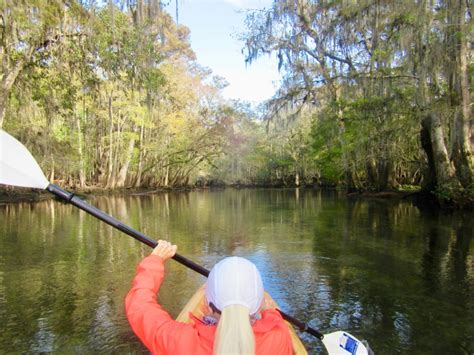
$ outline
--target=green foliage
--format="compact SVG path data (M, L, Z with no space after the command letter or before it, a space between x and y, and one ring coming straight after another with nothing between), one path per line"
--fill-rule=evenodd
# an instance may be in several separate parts
M314 116L314 121L311 128L312 152L316 165L319 169L322 180L335 184L344 179L345 169L349 168L354 174L366 181L366 166L368 161L390 160L399 166L403 166L405 157L412 155L416 155L419 151L417 139L418 128L416 119L413 114L408 108L410 99L409 93L398 92L389 97L382 97L376 96L360 98L352 101L344 100L330 102L327 107ZM361 181L360 187L366 186L366 183ZM407 164L404 169L411 169Z
M457 208L467 206L471 208L474 206L474 186L472 185L465 188L459 185L453 184L447 184L440 186L438 185L435 190L431 192L435 197L438 203L443 207Z
M6 4L15 16L11 22L21 35L14 44L0 52L4 63L24 57L26 61L12 87L3 127L29 145L48 176L72 184L98 185L103 187L142 186L175 186L188 184L197 176L199 169L207 169L224 146L225 116L220 104L209 106L205 104L208 94L220 99L219 88L209 84L208 75L195 62L188 40L189 30L175 24L165 11L157 11L156 2L141 3L141 14L137 14L137 3L131 4L129 10L125 11L111 3L106 6L90 6L75 2L47 4L38 0L30 7L24 4L2 3L2 8ZM15 32L11 31L7 40L1 45L15 42ZM31 57L26 58L27 48L40 47ZM12 68L3 66L2 76Z
M232 110L227 112L231 119L226 132L228 144L223 150L220 158L216 163L215 168L207 179L211 181L219 181L230 184L277 186L291 186L312 183L313 176L317 173L314 169L313 160L309 154L310 150L309 138L311 118L308 114L305 118L283 126L276 122L270 125L257 119L247 107L234 106Z
M440 114L449 152L454 150L453 138L459 126L457 120L461 95L456 89L460 76L453 71L459 64L452 55L463 41L472 41L472 23L460 25L444 1L435 9L432 4L366 2L363 7L353 2L275 1L268 10L248 13L248 33L243 34L247 63L264 54L276 53L284 79L274 98L258 109L270 120L262 122L247 104L224 102L220 92L228 84L197 64L189 42L189 29L174 23L158 1L132 1L126 11L120 2L94 3L35 0L30 3L0 1L3 26L0 55L2 90L0 94L0 124L27 143L50 177L74 184L108 187L177 186L213 181L244 184L294 185L307 183L342 184L351 189L380 190L419 185L429 167L420 144L420 122L430 110ZM451 191L441 187L435 192L440 199L449 198ZM474 66L468 62L465 75L471 79ZM472 92L472 80L465 80L469 88ZM13 77L9 86L4 78Z
M303 110L308 108L317 112L311 131L313 156L322 177L334 180L344 176L346 186L352 189L396 189L398 184L420 184L420 171L436 168L436 164L426 164L426 155L422 152L419 132L421 120L431 111L442 115L445 134L441 141L446 141L446 151L453 151L455 132L469 121L470 96L460 94L460 82L470 83L472 92L472 65L468 65L464 75L459 64L461 55L469 64L468 42L472 40L472 21L468 20L468 4L463 2L416 3L408 1L396 2L326 2L310 1L274 1L268 10L251 12L247 17L247 32L242 34L247 61L251 62L264 55L275 54L279 59L278 67L285 74L280 89L267 106L270 111L266 114L274 119L288 110L293 112L286 117L293 117ZM463 96L464 123L460 124L453 112L460 110L460 96ZM466 54L460 54L464 45Z

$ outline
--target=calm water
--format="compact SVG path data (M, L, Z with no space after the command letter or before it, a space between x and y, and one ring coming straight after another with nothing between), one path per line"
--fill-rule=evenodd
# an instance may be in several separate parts
M179 253L209 268L224 256L237 255L247 257L257 264L264 278L264 286L284 310L325 333L343 328L361 339L367 339L376 354L474 354L474 277L473 214L435 214L421 211L409 202L348 199L333 192L293 190L233 190L116 197L99 197L88 201L155 239L164 238L177 244ZM149 248L71 206L54 201L0 205L0 353L147 353L145 349L133 335L124 316L123 301L139 260L150 252ZM158 299L174 317L205 278L170 260L166 279ZM319 343L310 336L302 336L311 353L324 353Z

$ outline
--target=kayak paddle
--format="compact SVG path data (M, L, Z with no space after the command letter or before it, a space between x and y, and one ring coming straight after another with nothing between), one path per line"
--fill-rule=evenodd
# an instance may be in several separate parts
M72 193L64 190L48 181L38 164L26 147L0 128L0 184L40 189L44 189L61 199L81 209L126 234L151 247L156 247L157 242L138 231L124 224L97 208L85 202ZM284 319L303 331L315 336L323 342L329 354L351 355L367 355L368 351L364 344L349 333L342 331L338 331L328 334L323 334L284 312L278 310ZM209 270L178 254L174 254L173 259L206 277L209 275Z

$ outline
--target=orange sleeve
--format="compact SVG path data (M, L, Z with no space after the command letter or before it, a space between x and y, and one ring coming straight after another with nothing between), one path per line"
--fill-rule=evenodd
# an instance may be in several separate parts
M197 334L188 334L193 332L187 324L174 321L171 317L157 302L156 295L164 278L164 265L163 261L159 256L151 255L142 260L137 268L137 273L133 281L132 288L128 293L125 300L125 309L128 320L133 330L143 343L151 352L164 354L169 353L175 348L178 335L185 333L192 338L197 338Z

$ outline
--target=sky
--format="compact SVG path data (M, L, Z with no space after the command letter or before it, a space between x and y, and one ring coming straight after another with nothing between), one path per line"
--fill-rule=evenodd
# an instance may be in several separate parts
M277 69L277 63L275 58L262 57L246 67L244 55L240 52L244 44L237 39L236 34L244 31L245 10L250 9L270 8L272 0L178 0L178 23L190 28L191 46L195 52L199 64L212 70L214 75L218 75L225 78L230 85L222 91L226 99L240 99L256 104L272 97L276 89L280 76ZM171 0L166 9L176 21L175 0Z

